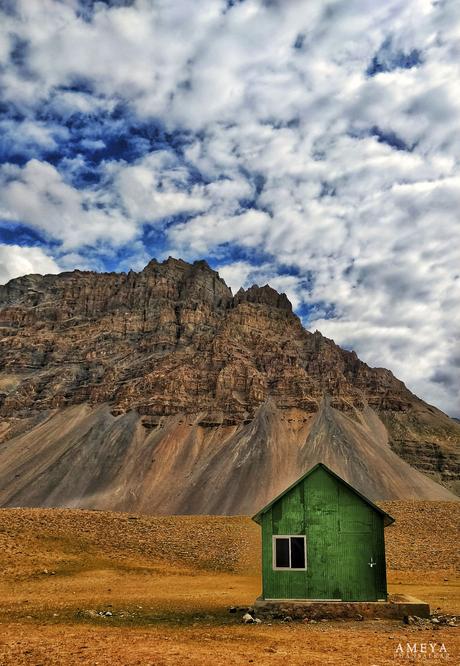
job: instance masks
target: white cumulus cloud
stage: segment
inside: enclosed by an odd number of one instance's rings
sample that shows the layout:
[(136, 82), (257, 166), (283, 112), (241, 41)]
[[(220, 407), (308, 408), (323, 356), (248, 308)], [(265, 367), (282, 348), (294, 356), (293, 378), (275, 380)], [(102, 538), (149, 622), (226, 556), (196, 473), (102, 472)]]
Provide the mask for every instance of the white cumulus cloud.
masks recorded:
[(61, 270), (60, 266), (47, 254), (41, 248), (33, 247), (27, 247), (16, 245), (12, 245), (0, 244), (0, 284), (4, 284), (10, 280), (17, 277), (28, 274), (56, 274)]

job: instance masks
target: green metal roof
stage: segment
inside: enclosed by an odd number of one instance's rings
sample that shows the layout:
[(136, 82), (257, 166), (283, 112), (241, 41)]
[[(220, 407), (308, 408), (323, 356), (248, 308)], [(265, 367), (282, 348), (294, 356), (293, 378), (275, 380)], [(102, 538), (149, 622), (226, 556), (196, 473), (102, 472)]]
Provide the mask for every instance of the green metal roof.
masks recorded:
[(261, 524), (261, 516), (265, 513), (279, 500), (286, 494), (320, 467), (328, 473), (340, 481), (362, 499), (376, 511), (384, 516), (384, 525), (387, 526), (395, 522), (395, 519), (382, 509), (375, 504), (328, 467), (323, 463), (317, 463), (301, 477), (287, 488), (264, 507), (253, 516), (252, 519), (259, 524)]

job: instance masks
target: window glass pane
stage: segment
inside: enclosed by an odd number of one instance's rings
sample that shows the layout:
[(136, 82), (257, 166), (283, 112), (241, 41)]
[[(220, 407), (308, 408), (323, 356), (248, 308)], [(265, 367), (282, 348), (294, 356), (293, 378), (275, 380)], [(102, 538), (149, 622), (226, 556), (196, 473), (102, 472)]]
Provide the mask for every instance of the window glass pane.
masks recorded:
[(278, 568), (282, 567), (289, 568), (289, 538), (275, 538), (275, 545), (276, 561), (275, 566)]
[(291, 537), (291, 568), (305, 568), (305, 540), (301, 537)]

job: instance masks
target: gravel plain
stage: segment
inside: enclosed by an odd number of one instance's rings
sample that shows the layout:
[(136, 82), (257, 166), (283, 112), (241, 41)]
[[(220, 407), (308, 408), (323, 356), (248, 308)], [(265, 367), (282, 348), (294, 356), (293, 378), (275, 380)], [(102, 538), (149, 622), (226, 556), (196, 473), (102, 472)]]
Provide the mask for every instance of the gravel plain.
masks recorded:
[[(79, 663), (100, 666), (171, 666), (185, 663), (200, 666), (219, 664), (348, 665), (384, 666), (402, 662), (397, 653), (398, 645), (431, 643), (445, 644), (449, 656), (442, 663), (460, 664), (460, 639), (458, 627), (427, 625), (406, 625), (398, 621), (284, 623), (280, 621), (244, 626), (239, 613), (229, 614), (229, 606), (250, 606), (260, 592), (260, 528), (247, 517), (199, 516), (151, 516), (68, 509), (1, 509), (0, 518), (0, 666), (72, 666)], [(428, 601), (434, 611), (460, 615), (460, 595), (458, 534), (460, 503), (430, 502), (389, 502), (382, 505), (397, 521), (386, 530), (389, 591), (413, 595)]]

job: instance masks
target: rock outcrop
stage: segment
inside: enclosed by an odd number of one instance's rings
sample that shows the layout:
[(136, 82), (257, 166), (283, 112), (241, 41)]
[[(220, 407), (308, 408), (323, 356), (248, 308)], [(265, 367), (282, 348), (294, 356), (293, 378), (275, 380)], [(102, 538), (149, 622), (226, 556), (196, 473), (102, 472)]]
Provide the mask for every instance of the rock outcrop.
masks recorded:
[[(315, 459), (318, 441), (323, 459), (335, 447), (323, 414), (340, 426), (342, 445), (334, 466), (352, 481), (358, 465), (345, 465), (345, 456), (354, 461), (356, 451), (365, 450), (361, 487), (367, 473), (382, 479), (365, 486), (375, 499), (403, 498), (416, 495), (437, 497), (447, 492), (421, 475), (406, 481), (390, 482), (391, 468), (404, 460), (445, 485), (454, 487), (458, 474), (459, 424), (412, 394), (388, 369), (371, 368), (324, 336), (305, 330), (286, 297), (266, 285), (238, 291), (236, 296), (204, 260), (191, 264), (171, 258), (161, 263), (152, 260), (143, 271), (117, 274), (75, 271), (58, 275), (29, 275), (0, 286), (0, 476), (0, 503), (6, 504), (99, 506), (97, 498), (104, 495), (103, 508), (130, 508), (131, 491), (138, 498), (134, 508), (149, 510), (230, 512), (255, 510), (263, 497), (298, 476)], [(240, 491), (263, 473), (265, 489), (246, 491), (246, 501), (237, 500), (228, 484), (229, 478)], [(59, 490), (63, 477), (70, 488), (76, 462), (83, 467), (77, 486), (66, 495)], [(69, 439), (64, 434), (77, 413), (79, 426)], [(227, 497), (210, 492), (217, 478)], [(388, 463), (384, 474), (379, 467), (384, 449)], [(164, 482), (169, 488), (170, 500), (160, 492)], [(139, 486), (151, 498), (139, 500)], [(403, 474), (416, 473), (408, 465)]]

